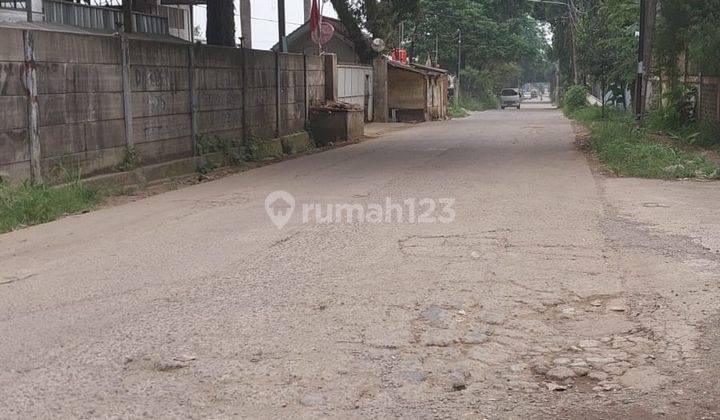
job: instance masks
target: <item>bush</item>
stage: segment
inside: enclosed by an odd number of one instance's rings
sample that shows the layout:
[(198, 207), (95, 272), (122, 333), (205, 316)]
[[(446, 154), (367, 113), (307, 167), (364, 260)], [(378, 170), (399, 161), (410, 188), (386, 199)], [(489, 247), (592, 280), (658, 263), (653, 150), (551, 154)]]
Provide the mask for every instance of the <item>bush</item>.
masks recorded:
[(697, 153), (685, 152), (671, 145), (665, 144), (647, 135), (645, 130), (635, 128), (632, 114), (618, 111), (611, 111), (605, 119), (602, 118), (600, 109), (593, 107), (584, 107), (566, 113), (589, 127), (590, 133), (589, 147), (596, 152), (602, 163), (618, 175), (648, 178), (670, 179), (689, 178), (720, 178), (720, 168), (705, 157)]
[(572, 112), (587, 105), (587, 96), (589, 92), (588, 88), (584, 86), (580, 85), (572, 86), (567, 90), (563, 99), (563, 106), (567, 111)]
[(464, 108), (459, 105), (458, 105), (454, 100), (449, 108), (449, 113), (452, 118), (463, 118), (468, 116), (469, 114), (466, 112)]
[(497, 109), (499, 106), (499, 102), (497, 98), (493, 96), (478, 97), (466, 95), (461, 98), (460, 102), (460, 106), (465, 109), (469, 111), (482, 111), (492, 109)]

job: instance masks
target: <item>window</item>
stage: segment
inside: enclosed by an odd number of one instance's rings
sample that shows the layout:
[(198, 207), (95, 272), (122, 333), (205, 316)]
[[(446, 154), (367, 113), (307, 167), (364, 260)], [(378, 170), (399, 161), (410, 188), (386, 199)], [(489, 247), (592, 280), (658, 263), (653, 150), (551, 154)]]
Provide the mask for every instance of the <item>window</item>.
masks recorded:
[(21, 9), (25, 10), (27, 8), (27, 4), (25, 0), (0, 0), (0, 8), (13, 9)]

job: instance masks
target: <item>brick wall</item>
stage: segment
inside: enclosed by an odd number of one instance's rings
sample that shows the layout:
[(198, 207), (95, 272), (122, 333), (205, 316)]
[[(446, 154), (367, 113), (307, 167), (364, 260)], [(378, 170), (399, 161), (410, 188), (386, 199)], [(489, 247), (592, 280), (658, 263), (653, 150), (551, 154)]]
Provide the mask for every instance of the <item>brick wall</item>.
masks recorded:
[[(133, 146), (140, 164), (162, 162), (198, 154), (196, 144), (203, 136), (220, 137), (240, 147), (247, 138), (269, 139), (301, 130), (305, 127), (307, 103), (325, 98), (323, 62), (320, 57), (197, 45), (187, 43), (107, 36), (0, 28), (0, 152), (0, 173), (8, 174), (12, 183), (39, 177), (48, 182), (62, 182), (66, 176), (88, 176), (115, 171), (126, 158), (127, 146)], [(28, 105), (30, 98), (24, 83), (27, 68), (34, 68), (37, 82), (39, 174), (33, 174), (32, 143), (29, 133), (32, 126)], [(25, 60), (26, 34), (31, 34), (34, 62)]]

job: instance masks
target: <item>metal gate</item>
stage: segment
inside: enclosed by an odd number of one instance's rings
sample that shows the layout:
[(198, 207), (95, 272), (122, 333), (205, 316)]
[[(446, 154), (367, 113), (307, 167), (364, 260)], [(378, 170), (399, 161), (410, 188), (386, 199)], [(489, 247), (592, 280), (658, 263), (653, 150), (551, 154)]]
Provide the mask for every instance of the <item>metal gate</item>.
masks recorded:
[(354, 65), (338, 65), (338, 100), (363, 107), (366, 121), (372, 121), (373, 111), (373, 67)]

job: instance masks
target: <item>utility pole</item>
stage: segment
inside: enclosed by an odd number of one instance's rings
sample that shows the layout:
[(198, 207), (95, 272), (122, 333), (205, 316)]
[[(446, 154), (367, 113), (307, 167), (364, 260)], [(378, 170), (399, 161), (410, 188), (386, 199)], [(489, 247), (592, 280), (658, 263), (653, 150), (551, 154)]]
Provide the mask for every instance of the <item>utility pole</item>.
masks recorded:
[(279, 40), (280, 52), (286, 53), (287, 51), (286, 33), (285, 12), (285, 0), (278, 0), (278, 20)]
[(567, 0), (567, 2), (550, 0), (527, 0), (536, 3), (542, 3), (566, 6), (568, 9), (568, 14), (570, 25), (571, 46), (572, 54), (572, 70), (573, 82), (576, 86), (579, 84), (578, 69), (577, 60), (578, 62), (577, 53), (577, 26), (578, 22), (577, 11), (573, 0)]
[(645, 19), (646, 13), (646, 0), (640, 0), (640, 26), (638, 48), (638, 59), (636, 82), (634, 97), (635, 112), (637, 121), (641, 121), (643, 117), (643, 102), (642, 100), (643, 90), (645, 46), (646, 18)]
[(241, 28), (241, 45), (243, 48), (252, 49), (252, 37), (251, 4), (250, 0), (240, 0), (239, 5), (239, 9)]
[(308, 22), (310, 20), (312, 7), (312, 0), (304, 0), (304, 22)]
[(645, 14), (643, 19), (644, 23), (643, 46), (644, 51), (643, 64), (644, 76), (642, 86), (642, 92), (640, 100), (641, 104), (641, 116), (645, 115), (649, 100), (650, 87), (649, 89), (650, 78), (652, 74), (652, 53), (654, 38), (654, 29), (657, 11), (658, 0), (645, 0)]
[[(125, 33), (133, 33), (132, 10), (132, 0), (122, 0), (123, 20), (123, 29)], [(28, 3), (32, 2), (29, 0)]]
[(461, 56), (462, 36), (461, 30), (459, 27), (458, 32), (458, 68), (455, 92), (456, 104), (459, 104), (460, 96), (461, 78), (460, 74), (461, 70)]

